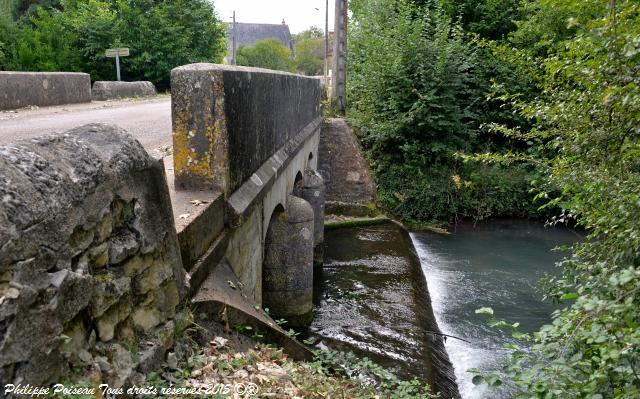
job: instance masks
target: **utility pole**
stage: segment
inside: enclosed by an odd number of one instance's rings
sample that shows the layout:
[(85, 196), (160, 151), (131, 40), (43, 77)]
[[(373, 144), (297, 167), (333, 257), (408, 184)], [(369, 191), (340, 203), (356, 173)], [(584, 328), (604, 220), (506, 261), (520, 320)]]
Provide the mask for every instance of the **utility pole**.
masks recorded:
[(348, 16), (347, 12), (348, 6), (348, 0), (335, 0), (335, 5), (334, 52), (333, 54), (334, 58), (333, 81), (332, 88), (332, 101), (338, 112), (344, 114), (346, 107), (346, 55), (347, 33)]
[(236, 22), (235, 9), (233, 12), (233, 17), (232, 38), (232, 65), (237, 65), (236, 58), (237, 37), (237, 31)]
[(328, 9), (329, 4), (329, 0), (326, 0), (325, 13), (325, 37), (324, 60), (324, 79), (325, 91), (328, 87), (328, 57), (329, 39), (328, 22), (329, 18)]

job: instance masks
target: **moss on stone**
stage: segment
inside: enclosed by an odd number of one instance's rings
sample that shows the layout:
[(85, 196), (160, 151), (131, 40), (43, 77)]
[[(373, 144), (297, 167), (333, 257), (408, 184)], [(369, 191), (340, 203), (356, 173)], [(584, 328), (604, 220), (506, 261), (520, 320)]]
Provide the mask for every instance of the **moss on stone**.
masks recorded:
[(362, 226), (367, 226), (381, 224), (390, 220), (386, 217), (377, 217), (373, 218), (358, 218), (348, 219), (336, 221), (330, 221), (325, 223), (325, 230), (330, 230), (342, 228)]

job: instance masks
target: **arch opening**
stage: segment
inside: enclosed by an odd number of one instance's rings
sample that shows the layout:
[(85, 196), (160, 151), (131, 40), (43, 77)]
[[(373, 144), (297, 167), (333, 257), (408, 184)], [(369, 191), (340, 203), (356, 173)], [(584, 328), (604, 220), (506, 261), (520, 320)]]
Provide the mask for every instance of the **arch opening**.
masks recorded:
[(307, 164), (307, 168), (312, 169), (314, 169), (312, 165), (314, 157), (313, 154), (313, 152), (310, 152), (308, 157)]
[(303, 185), (303, 173), (300, 171), (298, 171), (295, 178), (293, 186), (295, 191), (296, 186), (297, 187)]

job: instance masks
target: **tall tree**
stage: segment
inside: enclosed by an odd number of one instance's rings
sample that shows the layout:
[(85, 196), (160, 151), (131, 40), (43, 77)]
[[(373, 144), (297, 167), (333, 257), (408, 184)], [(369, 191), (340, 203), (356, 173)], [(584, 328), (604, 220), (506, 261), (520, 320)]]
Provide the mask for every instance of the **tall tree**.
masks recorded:
[(295, 63), (291, 54), (291, 50), (276, 39), (266, 39), (249, 46), (242, 46), (238, 49), (237, 60), (238, 65), (250, 66), (291, 72), (295, 71)]
[(295, 44), (294, 47), (296, 70), (301, 73), (312, 76), (322, 74), (324, 70), (324, 49), (325, 43), (323, 31), (316, 27), (313, 27), (308, 30), (300, 33), (294, 39)]

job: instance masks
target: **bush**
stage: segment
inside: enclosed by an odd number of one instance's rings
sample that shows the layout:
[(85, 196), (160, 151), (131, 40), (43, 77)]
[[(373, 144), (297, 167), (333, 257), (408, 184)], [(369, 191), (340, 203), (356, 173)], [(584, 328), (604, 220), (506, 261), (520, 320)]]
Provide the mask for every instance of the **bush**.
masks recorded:
[(293, 72), (295, 71), (295, 64), (292, 57), (291, 50), (276, 39), (266, 39), (249, 46), (242, 46), (238, 49), (237, 56), (237, 64), (239, 65), (256, 67)]
[(63, 0), (61, 1), (22, 2), (18, 10), (24, 10), (17, 27), (18, 31), (8, 46), (12, 51), (4, 51), (5, 59), (3, 67), (18, 70), (55, 70), (78, 71), (90, 73), (93, 80), (115, 80), (114, 60), (103, 55), (106, 49), (114, 47), (129, 47), (132, 55), (121, 59), (123, 80), (148, 80), (153, 82), (161, 89), (169, 87), (170, 72), (173, 67), (196, 62), (220, 62), (226, 50), (224, 25), (218, 20), (212, 4), (204, 0), (158, 0), (127, 0), (119, 1), (93, 0), (85, 1)]
[[(545, 188), (550, 187), (555, 191), (542, 193), (551, 205), (560, 206), (564, 211), (555, 221), (578, 223), (588, 232), (588, 239), (575, 245), (572, 256), (562, 262), (563, 275), (547, 281), (546, 297), (564, 302), (564, 307), (553, 315), (552, 323), (543, 327), (532, 336), (517, 334), (529, 341), (523, 346), (511, 346), (510, 356), (504, 364), (504, 370), (521, 397), (606, 398), (640, 398), (640, 316), (638, 312), (640, 308), (640, 190), (640, 73), (640, 5), (637, 1), (546, 0), (529, 2), (525, 5), (536, 10), (514, 35), (519, 45), (526, 44), (522, 51), (511, 51), (511, 56), (537, 67), (540, 96), (523, 100), (517, 90), (511, 93), (513, 102), (522, 115), (535, 123), (531, 131), (512, 130), (509, 134), (522, 136), (540, 150), (532, 152), (532, 160), (544, 176)], [(536, 22), (555, 12), (568, 16), (568, 30), (547, 29)], [(554, 154), (545, 158), (536, 157), (539, 153)], [(522, 42), (523, 37), (530, 38), (534, 42)]]
[(311, 29), (298, 34), (295, 40), (295, 58), (296, 70), (300, 73), (310, 76), (322, 75), (324, 71), (325, 40), (323, 32), (313, 26)]
[[(451, 220), (458, 216), (480, 219), (492, 215), (532, 215), (532, 196), (528, 192), (529, 170), (521, 166), (502, 170), (498, 167), (488, 167), (479, 162), (464, 159), (462, 155), (520, 146), (521, 142), (497, 137), (482, 128), (483, 123), (498, 120), (514, 124), (519, 122), (500, 101), (487, 101), (491, 78), (504, 78), (510, 70), (485, 49), (475, 45), (457, 25), (433, 2), (420, 7), (410, 2), (398, 0), (361, 0), (352, 2), (353, 21), (349, 39), (349, 97), (351, 122), (357, 130), (378, 179), (378, 188), (383, 205), (405, 220)], [(467, 183), (457, 188), (454, 179)], [(508, 189), (507, 181), (517, 185)]]

